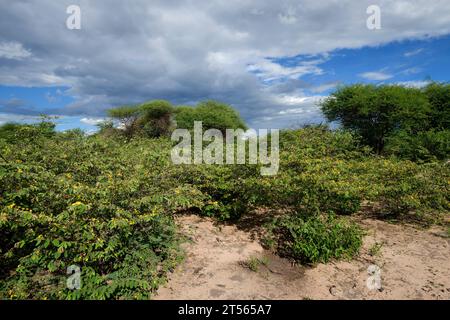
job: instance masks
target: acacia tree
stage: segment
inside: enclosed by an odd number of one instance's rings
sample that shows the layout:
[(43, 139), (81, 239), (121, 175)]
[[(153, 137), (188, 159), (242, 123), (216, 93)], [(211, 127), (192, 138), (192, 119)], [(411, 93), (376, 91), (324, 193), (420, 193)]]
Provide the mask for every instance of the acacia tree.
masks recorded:
[(211, 100), (199, 103), (196, 107), (187, 106), (173, 107), (168, 101), (162, 100), (154, 100), (139, 105), (118, 107), (108, 111), (109, 116), (116, 119), (122, 124), (125, 134), (129, 138), (136, 135), (151, 137), (169, 136), (175, 127), (187, 129), (194, 129), (194, 121), (202, 121), (204, 130), (211, 129), (217, 129), (225, 133), (226, 129), (247, 129), (246, 124), (237, 111), (230, 106), (226, 104)]
[(108, 114), (109, 116), (118, 120), (122, 124), (125, 135), (129, 138), (136, 135), (140, 135), (150, 137), (158, 137), (170, 134), (173, 124), (172, 116), (174, 112), (174, 108), (169, 102), (162, 100), (155, 100), (138, 105), (132, 106), (124, 106), (108, 110)]
[(345, 128), (354, 131), (361, 136), (363, 142), (372, 147), (380, 154), (383, 150), (389, 136), (398, 131), (403, 131), (412, 134), (426, 130), (428, 126), (431, 113), (431, 106), (425, 94), (419, 89), (393, 85), (385, 85), (379, 86), (371, 85), (357, 84), (338, 88), (331, 96), (320, 103), (321, 110), (329, 121), (337, 121)]
[(190, 129), (194, 129), (194, 121), (202, 121), (203, 128), (204, 130), (213, 129), (217, 129), (224, 133), (225, 133), (226, 129), (248, 129), (244, 121), (240, 116), (238, 112), (230, 106), (220, 102), (209, 100), (210, 101), (201, 102), (195, 107), (184, 106), (176, 108), (176, 120), (178, 128)]
[(131, 138), (136, 130), (136, 123), (138, 119), (140, 114), (140, 109), (136, 106), (122, 106), (108, 110), (108, 115), (113, 118), (119, 121), (123, 127), (124, 132), (127, 138)]
[(174, 126), (173, 121), (174, 108), (168, 101), (162, 100), (155, 100), (150, 102), (145, 103), (139, 106), (140, 113), (140, 117), (138, 123), (139, 128), (143, 131), (146, 136), (152, 137), (169, 136)]

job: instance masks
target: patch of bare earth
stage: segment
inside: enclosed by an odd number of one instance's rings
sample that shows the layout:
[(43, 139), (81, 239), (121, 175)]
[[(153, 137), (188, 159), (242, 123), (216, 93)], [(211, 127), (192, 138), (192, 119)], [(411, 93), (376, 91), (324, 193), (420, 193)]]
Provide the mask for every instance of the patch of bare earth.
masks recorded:
[[(340, 261), (309, 267), (294, 265), (289, 261), (272, 254), (263, 249), (253, 231), (233, 225), (215, 224), (213, 220), (192, 215), (176, 217), (183, 233), (192, 240), (184, 245), (186, 260), (170, 275), (167, 285), (160, 288), (155, 299), (354, 299), (450, 299), (450, 241), (440, 229), (420, 230), (410, 226), (390, 224), (386, 222), (370, 219), (362, 219), (358, 221), (367, 232), (360, 255), (351, 261)], [(382, 288), (371, 290), (367, 288), (368, 267), (374, 264), (380, 267)], [(258, 264), (257, 271), (253, 271), (244, 264), (252, 258), (259, 258), (267, 264)]]

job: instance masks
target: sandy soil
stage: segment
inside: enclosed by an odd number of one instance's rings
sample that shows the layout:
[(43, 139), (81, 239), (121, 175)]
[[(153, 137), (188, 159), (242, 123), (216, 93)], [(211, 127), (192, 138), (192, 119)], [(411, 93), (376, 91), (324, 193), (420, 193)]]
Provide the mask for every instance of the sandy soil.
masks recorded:
[[(184, 234), (192, 240), (185, 244), (186, 260), (169, 276), (169, 280), (165, 287), (160, 288), (155, 299), (392, 299), (450, 299), (450, 239), (446, 238), (445, 231), (436, 228), (429, 230), (420, 230), (410, 226), (390, 224), (386, 222), (370, 219), (362, 219), (358, 221), (367, 232), (360, 255), (350, 262), (340, 261), (308, 268), (296, 265), (264, 250), (257, 239), (255, 231), (233, 225), (216, 224), (210, 219), (188, 215), (178, 217), (177, 220)], [(376, 264), (381, 270), (381, 289), (368, 289), (366, 282), (369, 276), (368, 267)], [(259, 258), (266, 261), (267, 265), (261, 264), (256, 272), (249, 269), (244, 263), (251, 258)]]

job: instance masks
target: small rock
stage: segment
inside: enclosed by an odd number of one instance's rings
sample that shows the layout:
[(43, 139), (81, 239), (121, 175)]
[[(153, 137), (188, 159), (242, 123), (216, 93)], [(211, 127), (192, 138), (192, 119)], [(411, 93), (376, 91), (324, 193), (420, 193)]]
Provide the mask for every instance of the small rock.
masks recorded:
[(329, 290), (330, 294), (334, 296), (336, 296), (337, 292), (337, 290), (336, 285), (335, 287), (334, 285), (330, 287)]

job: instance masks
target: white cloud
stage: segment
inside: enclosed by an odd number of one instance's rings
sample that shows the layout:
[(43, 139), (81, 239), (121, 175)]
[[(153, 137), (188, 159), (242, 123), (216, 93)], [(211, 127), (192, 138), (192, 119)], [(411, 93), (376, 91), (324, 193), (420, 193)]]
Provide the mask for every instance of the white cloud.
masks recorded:
[(426, 86), (431, 83), (429, 82), (431, 81), (420, 80), (416, 80), (414, 81), (410, 81), (396, 82), (395, 84), (407, 87), (416, 88), (421, 88)]
[(410, 67), (412, 68), (408, 68), (400, 72), (401, 74), (410, 75), (420, 73), (423, 69), (419, 67)]
[(310, 90), (314, 93), (321, 93), (328, 90), (336, 88), (339, 84), (339, 82), (334, 82), (330, 83), (325, 83), (311, 88)]
[[(324, 98), (324, 96), (309, 96), (289, 95), (283, 95), (277, 97), (278, 102), (283, 105), (291, 106), (298, 105), (296, 106), (307, 105), (313, 105), (315, 104)], [(282, 114), (281, 112), (278, 114)]]
[[(197, 2), (190, 1), (138, 0), (124, 2), (119, 0), (76, 1), (82, 11), (82, 30), (68, 31), (63, 22), (67, 19), (66, 9), (71, 0), (0, 1), (0, 56), (6, 59), (0, 65), (0, 85), (37, 86), (69, 86), (68, 94), (77, 100), (63, 110), (65, 114), (80, 115), (87, 118), (104, 116), (104, 111), (112, 106), (138, 102), (158, 98), (168, 99), (174, 103), (194, 103), (202, 99), (217, 99), (234, 105), (249, 122), (260, 125), (269, 125), (268, 119), (278, 126), (290, 118), (286, 115), (278, 115), (279, 111), (295, 108), (295, 103), (302, 103), (291, 96), (302, 97), (297, 88), (286, 86), (283, 91), (267, 90), (275, 84), (269, 82), (296, 81), (305, 76), (319, 75), (325, 72), (321, 64), (326, 57), (325, 53), (342, 48), (359, 48), (408, 39), (423, 39), (450, 33), (450, 1), (411, 0), (407, 1), (378, 0), (382, 13), (382, 29), (374, 32), (366, 28), (366, 9), (372, 0), (352, 1), (280, 0), (216, 0)], [(300, 55), (320, 55), (321, 59), (282, 66), (269, 58), (294, 57)], [(391, 76), (381, 71), (365, 74), (370, 78), (386, 80)], [(313, 93), (319, 94), (323, 88), (319, 84)]]
[(40, 120), (40, 117), (36, 116), (23, 115), (6, 113), (0, 113), (0, 125), (2, 125), (9, 122), (36, 122)]
[(21, 43), (15, 42), (1, 42), (0, 45), (0, 58), (10, 59), (15, 60), (20, 60), (31, 56), (31, 52), (25, 49)]
[(381, 81), (389, 79), (393, 77), (393, 75), (378, 71), (374, 71), (372, 72), (367, 72), (359, 74), (359, 76), (368, 80), (379, 81)]
[(98, 129), (88, 129), (90, 130), (86, 130), (85, 133), (88, 137), (89, 136), (93, 135), (98, 132)]
[(296, 66), (290, 67), (283, 66), (278, 63), (275, 63), (267, 59), (263, 59), (255, 64), (250, 64), (247, 68), (247, 70), (254, 73), (264, 81), (271, 81), (288, 78), (291, 79), (296, 79), (308, 74), (318, 75), (323, 74), (323, 70), (319, 67), (317, 65), (325, 61), (321, 59), (318, 59), (314, 61), (300, 62), (300, 65)]
[(97, 125), (105, 121), (107, 119), (103, 118), (83, 118), (79, 121), (85, 124), (92, 125)]
[(425, 50), (422, 48), (420, 48), (418, 49), (406, 52), (404, 54), (405, 57), (409, 57), (414, 56), (422, 52), (423, 51)]
[(296, 11), (294, 7), (289, 7), (285, 12), (279, 13), (278, 18), (279, 16), (279, 19), (282, 24), (287, 24), (287, 25), (291, 24), (295, 24), (297, 22), (297, 18)]

